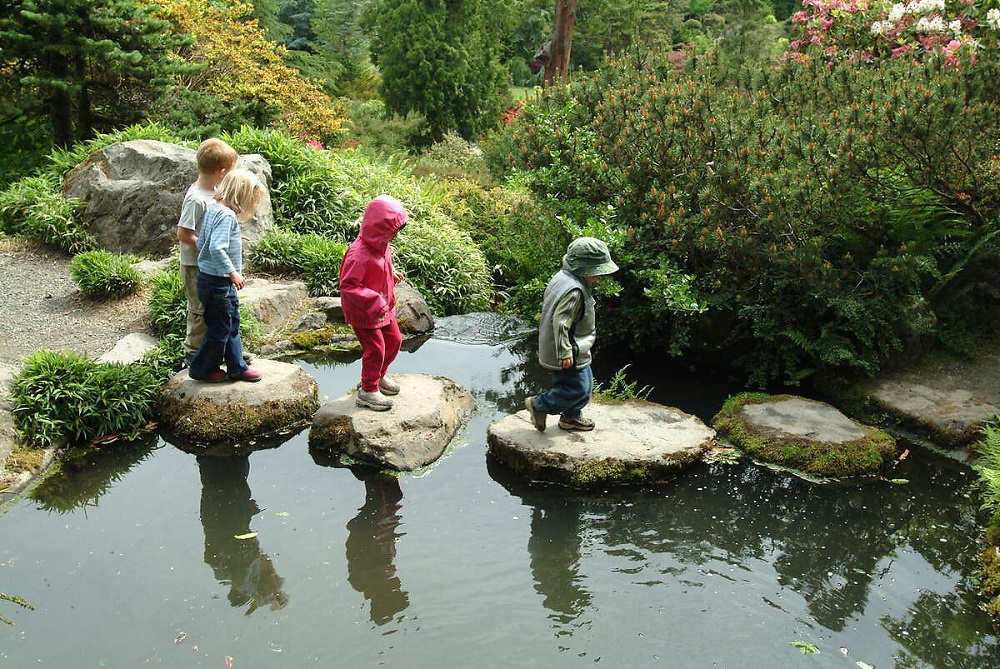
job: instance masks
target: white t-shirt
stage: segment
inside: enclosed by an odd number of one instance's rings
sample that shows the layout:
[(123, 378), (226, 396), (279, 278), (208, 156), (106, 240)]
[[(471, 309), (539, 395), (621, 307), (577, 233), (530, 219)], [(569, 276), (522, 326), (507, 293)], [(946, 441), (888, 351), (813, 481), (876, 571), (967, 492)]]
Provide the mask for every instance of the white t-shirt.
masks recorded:
[[(208, 207), (215, 202), (214, 191), (204, 190), (195, 182), (189, 188), (184, 197), (180, 216), (177, 226), (183, 228), (194, 230), (196, 234), (200, 234), (201, 228), (205, 213)], [(198, 266), (198, 249), (180, 242), (180, 256), (179, 260), (181, 265)]]

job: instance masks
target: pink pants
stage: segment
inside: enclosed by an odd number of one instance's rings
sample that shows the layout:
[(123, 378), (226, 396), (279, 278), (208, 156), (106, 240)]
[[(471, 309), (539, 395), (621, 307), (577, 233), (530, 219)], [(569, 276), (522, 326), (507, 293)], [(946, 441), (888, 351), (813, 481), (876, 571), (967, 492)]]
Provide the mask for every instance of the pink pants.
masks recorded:
[(362, 360), (361, 389), (366, 392), (376, 392), (379, 388), (379, 383), (398, 354), (402, 341), (402, 336), (396, 320), (381, 328), (352, 328), (363, 349)]

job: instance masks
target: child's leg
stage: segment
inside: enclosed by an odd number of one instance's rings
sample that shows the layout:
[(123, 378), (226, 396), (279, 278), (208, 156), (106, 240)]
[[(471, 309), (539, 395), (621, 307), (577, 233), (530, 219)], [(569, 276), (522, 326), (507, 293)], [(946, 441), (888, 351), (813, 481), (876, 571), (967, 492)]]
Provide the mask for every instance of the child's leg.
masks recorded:
[(201, 301), (204, 306), (206, 331), (204, 338), (190, 365), (190, 374), (196, 377), (204, 377), (218, 370), (224, 358), (230, 330), (230, 320), (226, 303), (229, 290), (233, 286), (228, 278), (214, 277), (199, 273), (197, 280), (197, 290)]
[(384, 344), (383, 362), (380, 369), (379, 380), (386, 374), (389, 367), (395, 359), (400, 349), (403, 338), (397, 322), (393, 321), (390, 325), (381, 328)]
[(589, 401), (593, 380), (592, 372), (589, 366), (582, 369), (559, 370), (552, 373), (552, 387), (535, 398), (534, 403), (538, 411), (548, 414), (565, 414), (576, 409), (576, 416)]
[(181, 265), (180, 270), (187, 306), (186, 333), (184, 343), (185, 358), (190, 362), (205, 336), (206, 328), (203, 304), (198, 294), (197, 285), (198, 266)]
[(385, 343), (382, 329), (376, 328), (352, 328), (362, 347), (363, 352), (362, 357), (361, 389), (366, 392), (373, 393), (378, 391), (385, 353)]
[(226, 300), (226, 307), (229, 328), (225, 356), (227, 368), (227, 374), (231, 377), (238, 376), (249, 369), (243, 357), (243, 351), (240, 333), (240, 325), (239, 300), (235, 286), (230, 285), (230, 290)]

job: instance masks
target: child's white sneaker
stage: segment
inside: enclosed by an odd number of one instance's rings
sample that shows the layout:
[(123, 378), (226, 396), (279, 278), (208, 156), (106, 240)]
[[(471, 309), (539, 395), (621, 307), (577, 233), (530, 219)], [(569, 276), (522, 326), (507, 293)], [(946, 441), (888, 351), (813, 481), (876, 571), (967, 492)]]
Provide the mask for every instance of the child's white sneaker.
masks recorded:
[(393, 378), (388, 375), (384, 375), (379, 382), (379, 390), (385, 395), (390, 395), (388, 396), (397, 395), (400, 391), (400, 386)]
[(379, 391), (371, 392), (367, 392), (359, 389), (356, 400), (356, 405), (360, 407), (367, 408), (377, 411), (385, 411), (392, 408), (393, 402)]

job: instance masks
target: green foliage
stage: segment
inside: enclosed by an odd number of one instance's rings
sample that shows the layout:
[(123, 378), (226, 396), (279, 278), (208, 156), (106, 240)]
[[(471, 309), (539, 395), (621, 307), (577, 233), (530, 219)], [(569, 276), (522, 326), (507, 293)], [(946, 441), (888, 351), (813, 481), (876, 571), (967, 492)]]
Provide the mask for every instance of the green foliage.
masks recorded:
[(980, 458), (974, 466), (978, 474), (983, 496), (983, 508), (990, 509), (996, 514), (1000, 516), (1000, 423), (994, 423), (983, 429), (983, 439), (978, 446)]
[(97, 245), (95, 238), (80, 225), (75, 216), (82, 203), (77, 200), (64, 198), (59, 191), (59, 179), (52, 175), (43, 174), (39, 176), (22, 178), (0, 193), (0, 230), (6, 234), (34, 239), (61, 249), (69, 253), (78, 253), (92, 248)]
[(418, 113), (411, 113), (404, 117), (390, 115), (387, 111), (384, 102), (379, 99), (363, 101), (352, 101), (347, 104), (348, 115), (350, 122), (344, 147), (357, 148), (370, 153), (383, 155), (406, 154), (426, 131), (426, 120)]
[(465, 138), (472, 138), (490, 126), (499, 116), (505, 73), (500, 63), (500, 40), (491, 23), (491, 3), (478, 0), (419, 2), (412, 0), (381, 0), (377, 5), (372, 42), (372, 52), (383, 78), (381, 91), (387, 107), (397, 114), (405, 116), (411, 112), (420, 112), (427, 120), (432, 138), (437, 141), (450, 131), (456, 131)]
[(117, 435), (127, 439), (135, 438), (145, 429), (151, 416), (156, 394), (162, 383), (146, 365), (101, 364), (79, 353), (39, 350), (25, 358), (23, 369), (14, 378), (11, 388), (11, 407), (18, 436), (27, 443), (39, 447), (85, 442), (97, 437)]
[(150, 7), (134, 0), (65, 0), (57, 8), (35, 0), (14, 0), (7, 3), (0, 19), (0, 41), (3, 45), (3, 66), (0, 70), (0, 88), (15, 95), (28, 118), (48, 117), (55, 145), (67, 146), (75, 140), (88, 138), (96, 131), (139, 120), (143, 111), (169, 84), (172, 75), (191, 70), (172, 55), (174, 51), (189, 43), (191, 38), (169, 32), (169, 22), (153, 18)]
[(139, 260), (136, 256), (116, 254), (103, 250), (92, 250), (76, 255), (72, 260), (70, 266), (70, 274), (85, 295), (92, 297), (117, 297), (133, 293), (141, 287), (143, 278), (141, 273), (133, 266)]
[(49, 156), (46, 171), (56, 177), (61, 178), (93, 154), (104, 149), (112, 144), (137, 140), (151, 140), (182, 145), (191, 148), (197, 148), (197, 142), (183, 137), (174, 129), (154, 121), (147, 121), (105, 132), (99, 132), (92, 137), (67, 147), (56, 147)]
[(594, 396), (615, 400), (629, 400), (633, 399), (646, 400), (653, 389), (650, 385), (637, 388), (637, 381), (628, 382), (626, 374), (629, 365), (625, 365), (616, 372), (607, 386), (599, 382), (594, 384), (593, 392)]
[(152, 288), (149, 301), (150, 318), (153, 329), (156, 333), (165, 338), (172, 335), (183, 340), (186, 333), (186, 323), (187, 305), (183, 283), (178, 268), (169, 271), (159, 272), (153, 276), (151, 280)]
[(413, 173), (418, 176), (446, 180), (471, 179), (484, 183), (490, 182), (490, 174), (482, 155), (482, 151), (476, 146), (456, 135), (448, 134), (441, 141), (430, 146), (413, 159)]
[[(0, 601), (6, 601), (29, 610), (34, 610), (35, 607), (22, 597), (14, 595), (9, 595), (0, 591)], [(0, 616), (0, 623), (9, 625), (13, 625), (13, 622), (2, 616)]]
[(565, 227), (603, 230), (619, 265), (622, 291), (612, 306), (610, 336), (638, 348), (667, 345), (675, 352), (719, 351), (759, 384), (775, 379), (792, 383), (820, 370), (871, 373), (902, 346), (932, 337), (942, 341), (966, 340), (991, 329), (1000, 306), (995, 289), (1000, 258), (1000, 194), (994, 128), (1000, 124), (1000, 98), (985, 82), (1000, 76), (994, 51), (983, 54), (977, 72), (945, 67), (940, 62), (886, 63), (877, 68), (820, 65), (754, 69), (715, 57), (692, 58), (683, 69), (648, 54), (621, 60), (605, 70), (532, 100), (486, 144), (489, 163), (568, 212)]

